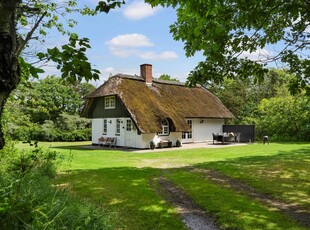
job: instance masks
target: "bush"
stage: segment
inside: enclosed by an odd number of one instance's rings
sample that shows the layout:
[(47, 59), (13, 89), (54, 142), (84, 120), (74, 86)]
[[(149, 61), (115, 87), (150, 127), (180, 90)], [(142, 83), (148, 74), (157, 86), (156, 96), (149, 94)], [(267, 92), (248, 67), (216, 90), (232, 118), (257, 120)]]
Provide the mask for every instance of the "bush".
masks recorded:
[(258, 106), (256, 111), (251, 115), (253, 116), (247, 118), (248, 123), (255, 123), (256, 135), (258, 137), (262, 137), (263, 135), (267, 135), (275, 141), (308, 141), (310, 135), (309, 117), (310, 113), (309, 112), (310, 102), (303, 93), (299, 95), (295, 96), (288, 95), (281, 97), (275, 97), (268, 99), (263, 99)]
[(68, 141), (66, 142), (75, 141), (87, 141), (91, 140), (91, 135), (90, 120), (80, 117), (76, 115), (70, 115), (63, 113), (59, 117), (55, 123), (50, 120), (45, 120), (43, 125), (30, 123), (21, 126), (17, 125), (11, 124), (7, 132), (7, 136), (15, 140), (24, 141), (32, 140), (43, 141)]
[(107, 218), (90, 206), (82, 203), (74, 198), (69, 196), (64, 190), (57, 189), (52, 183), (56, 173), (56, 169), (57, 163), (62, 159), (53, 151), (44, 151), (36, 145), (32, 151), (19, 152), (11, 145), (5, 149), (0, 151), (1, 155), (0, 180), (0, 225), (2, 230), (11, 229), (9, 230), (22, 229), (106, 229), (111, 227), (107, 223)]

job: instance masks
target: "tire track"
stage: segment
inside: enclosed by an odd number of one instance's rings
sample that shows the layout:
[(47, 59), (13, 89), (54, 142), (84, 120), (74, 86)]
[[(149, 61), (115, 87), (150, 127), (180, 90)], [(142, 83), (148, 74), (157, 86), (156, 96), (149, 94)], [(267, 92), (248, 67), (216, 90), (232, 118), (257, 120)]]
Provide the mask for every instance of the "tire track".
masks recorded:
[(189, 229), (194, 230), (217, 230), (221, 229), (216, 225), (215, 219), (210, 216), (206, 215), (205, 211), (203, 209), (199, 208), (197, 204), (183, 191), (177, 187), (171, 182), (162, 177), (156, 179), (159, 186), (159, 192), (166, 196), (167, 201), (176, 207), (176, 211), (180, 214), (184, 223)]

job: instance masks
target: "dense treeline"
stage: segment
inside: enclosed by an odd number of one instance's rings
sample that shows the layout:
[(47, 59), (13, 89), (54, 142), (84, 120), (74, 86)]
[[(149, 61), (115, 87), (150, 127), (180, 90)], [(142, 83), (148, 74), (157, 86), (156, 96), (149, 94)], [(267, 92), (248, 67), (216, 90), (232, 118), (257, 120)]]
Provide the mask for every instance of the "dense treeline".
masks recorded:
[(256, 137), (259, 141), (263, 135), (267, 135), (274, 140), (279, 141), (310, 141), (310, 100), (303, 90), (293, 95), (289, 92), (289, 87), (290, 81), (295, 77), (282, 70), (271, 70), (265, 77), (264, 81), (260, 82), (256, 82), (253, 78), (249, 77), (247, 80), (227, 79), (221, 84), (209, 84), (206, 87), (216, 94), (235, 116), (234, 124), (254, 124), (256, 129)]
[[(295, 77), (282, 70), (271, 70), (265, 77), (264, 81), (256, 82), (251, 76), (247, 80), (231, 79), (227, 79), (221, 84), (211, 83), (205, 86), (218, 96), (232, 113), (235, 115), (236, 119), (232, 121), (235, 124), (255, 124), (256, 130), (256, 136), (258, 140), (264, 135), (269, 135), (273, 140), (282, 141), (310, 141), (310, 101), (308, 96), (302, 91), (294, 95), (290, 93), (289, 88), (290, 80)], [(16, 90), (7, 103), (5, 116), (6, 124), (6, 132), (9, 137), (15, 140), (26, 141), (30, 140), (49, 141), (77, 141), (90, 140), (91, 136), (90, 120), (84, 118), (80, 118), (79, 114), (84, 102), (84, 97), (96, 88), (89, 83), (81, 83), (74, 85), (70, 84), (66, 84), (59, 78), (52, 76), (41, 80), (28, 83), (28, 87), (21, 87)]]
[(7, 103), (5, 112), (6, 130), (7, 136), (15, 140), (26, 141), (30, 140), (45, 141), (79, 141), (90, 140), (91, 134), (90, 120), (84, 118), (80, 118), (79, 114), (84, 102), (84, 97), (96, 88), (88, 83), (67, 84), (55, 76), (51, 76), (41, 80), (27, 83), (27, 88), (23, 85), (13, 92)]

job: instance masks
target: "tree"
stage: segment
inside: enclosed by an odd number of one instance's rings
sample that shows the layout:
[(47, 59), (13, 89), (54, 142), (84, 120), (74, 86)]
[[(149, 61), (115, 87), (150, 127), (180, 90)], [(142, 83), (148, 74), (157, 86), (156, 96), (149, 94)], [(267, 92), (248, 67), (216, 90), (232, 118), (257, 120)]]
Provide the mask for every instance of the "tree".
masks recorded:
[[(233, 78), (237, 76), (245, 79), (253, 75), (257, 81), (263, 80), (264, 74), (269, 71), (267, 64), (271, 62), (277, 62), (286, 66), (295, 76), (290, 83), (290, 91), (296, 93), (301, 89), (305, 89), (309, 96), (310, 93), (310, 66), (309, 53), (307, 50), (310, 46), (310, 0), (294, 0), (290, 1), (282, 0), (256, 0), (252, 1), (236, 0), (207, 0), (203, 1), (189, 0), (147, 0), (145, 1), (153, 5), (171, 6), (177, 8), (177, 21), (169, 28), (175, 40), (181, 40), (185, 43), (184, 47), (187, 56), (193, 56), (196, 52), (201, 51), (205, 57), (205, 61), (199, 63), (195, 69), (190, 73), (188, 80), (190, 85), (198, 83), (204, 83), (209, 80), (219, 83), (226, 77)], [(258, 51), (262, 51), (257, 60), (252, 60), (245, 56)], [(274, 45), (273, 52), (267, 52), (265, 48), (270, 45)]]
[[(11, 93), (17, 86), (21, 80), (21, 76), (28, 78), (31, 76), (38, 77), (38, 73), (43, 71), (29, 63), (25, 55), (25, 49), (32, 46), (29, 45), (35, 41), (44, 42), (44, 37), (47, 33), (47, 29), (54, 27), (60, 32), (69, 36), (69, 43), (61, 47), (61, 49), (57, 48), (48, 49), (46, 53), (39, 52), (37, 57), (41, 60), (49, 61), (53, 61), (57, 63), (57, 68), (61, 70), (62, 74), (62, 78), (67, 79), (72, 82), (80, 81), (83, 78), (87, 80), (99, 78), (99, 71), (92, 68), (85, 54), (86, 50), (90, 48), (88, 38), (79, 38), (78, 35), (65, 30), (63, 25), (59, 20), (59, 15), (62, 17), (68, 13), (77, 12), (84, 14), (94, 15), (98, 12), (109, 12), (109, 10), (121, 5), (124, 1), (107, 0), (107, 3), (103, 1), (99, 1), (97, 8), (92, 10), (87, 7), (80, 9), (77, 8), (77, 0), (64, 0), (63, 2), (48, 0), (31, 0), (27, 1), (19, 0), (1, 0), (0, 3), (0, 118), (2, 117), (3, 109), (7, 99)], [(0, 150), (5, 146), (1, 122), (0, 125)], [(69, 27), (73, 27), (76, 22), (71, 19), (67, 20)]]
[(293, 96), (285, 93), (280, 96), (267, 99), (263, 99), (258, 106), (257, 109), (252, 116), (248, 118), (249, 121), (255, 123), (256, 131), (260, 137), (267, 134), (275, 139), (280, 140), (286, 140), (297, 141), (295, 140), (309, 141), (310, 133), (310, 128), (309, 124), (310, 120), (310, 112), (309, 114), (310, 103), (309, 99), (303, 93), (297, 96)]
[(28, 87), (26, 89), (22, 87), (18, 87), (14, 94), (16, 99), (18, 99), (20, 103), (18, 107), (21, 109), (24, 114), (29, 116), (32, 122), (42, 124), (46, 120), (52, 120), (54, 123), (61, 113), (67, 113), (71, 115), (79, 114), (84, 102), (84, 97), (95, 89), (95, 87), (88, 83), (82, 83), (73, 85), (58, 78), (54, 76), (50, 76), (35, 82), (30, 82)]
[(167, 74), (162, 74), (158, 79), (162, 80), (173, 81), (179, 82), (179, 80), (175, 78), (171, 78), (171, 76)]
[(79, 117), (80, 110), (83, 106), (85, 97), (96, 88), (89, 83), (84, 83), (73, 85), (54, 76), (52, 76), (36, 81), (29, 81), (28, 87), (24, 87), (21, 83), (8, 99), (5, 108), (5, 116), (6, 122), (5, 133), (7, 138), (15, 140), (28, 141), (28, 140), (47, 141), (57, 140), (62, 141), (89, 140), (90, 129), (89, 128), (90, 120)]
[[(263, 82), (255, 82), (252, 76), (245, 80), (237, 79), (239, 78), (233, 79), (225, 78), (222, 83), (217, 84), (213, 83), (206, 84), (205, 87), (218, 96), (227, 108), (234, 114), (236, 118), (233, 123), (247, 124), (248, 120), (247, 118), (253, 116), (253, 112), (258, 109), (257, 108), (260, 103), (263, 99), (270, 99), (274, 97), (281, 97), (282, 95), (281, 93), (283, 90), (288, 91), (288, 87), (289, 81), (294, 77), (283, 70), (271, 69), (265, 76)], [(287, 92), (284, 96), (288, 96)]]

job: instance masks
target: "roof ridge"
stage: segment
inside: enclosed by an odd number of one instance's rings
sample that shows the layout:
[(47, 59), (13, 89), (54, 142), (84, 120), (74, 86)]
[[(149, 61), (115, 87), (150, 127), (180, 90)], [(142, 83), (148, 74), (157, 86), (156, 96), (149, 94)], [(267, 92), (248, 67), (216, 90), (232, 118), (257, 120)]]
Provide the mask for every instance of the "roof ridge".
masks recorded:
[[(118, 77), (128, 79), (136, 80), (140, 81), (144, 81), (144, 80), (141, 76), (137, 75), (122, 74), (121, 73), (114, 75), (109, 78), (116, 78)], [(184, 82), (179, 82), (175, 81), (163, 80), (154, 78), (151, 80), (155, 83), (166, 84), (173, 85), (186, 86), (186, 83)]]

